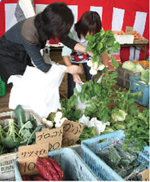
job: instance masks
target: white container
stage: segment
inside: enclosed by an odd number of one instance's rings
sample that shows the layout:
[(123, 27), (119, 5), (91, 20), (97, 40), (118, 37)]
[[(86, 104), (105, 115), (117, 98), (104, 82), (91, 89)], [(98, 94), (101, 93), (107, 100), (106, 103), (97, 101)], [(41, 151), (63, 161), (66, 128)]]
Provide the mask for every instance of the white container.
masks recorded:
[(121, 44), (133, 44), (134, 40), (134, 35), (114, 35), (115, 38), (117, 42), (119, 42)]

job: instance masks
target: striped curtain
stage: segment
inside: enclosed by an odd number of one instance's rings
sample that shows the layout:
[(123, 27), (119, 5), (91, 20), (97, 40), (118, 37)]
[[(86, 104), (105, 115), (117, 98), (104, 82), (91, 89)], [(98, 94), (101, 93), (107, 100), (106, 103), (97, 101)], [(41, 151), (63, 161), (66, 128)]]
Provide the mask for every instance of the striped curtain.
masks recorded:
[[(75, 22), (78, 20), (85, 11), (93, 10), (98, 12), (100, 14), (102, 22), (103, 29), (105, 30), (109, 29), (110, 30), (114, 30), (118, 31), (122, 30), (125, 31), (127, 25), (128, 26), (132, 26), (134, 30), (138, 31), (142, 36), (148, 39), (149, 39), (149, 1), (147, 0), (142, 0), (144, 1), (138, 0), (85, 0), (49, 0), (50, 1), (44, 0), (34, 0), (35, 10), (36, 14), (42, 11), (47, 5), (47, 4), (58, 1), (63, 1), (68, 4), (69, 8), (71, 9), (73, 13), (75, 18)], [(1, 12), (0, 21), (0, 36), (15, 23), (17, 22), (15, 15), (17, 0), (2, 0), (0, 3), (0, 14)], [(133, 60), (133, 48), (125, 47), (127, 48), (121, 48), (120, 52), (121, 61), (132, 60)], [(144, 56), (144, 52), (140, 50), (136, 50), (135, 57), (136, 60), (142, 60)], [(24, 1), (24, 5), (23, 4), (24, 9), (27, 13), (29, 12), (27, 8), (28, 7), (24, 7), (28, 4), (27, 1), (29, 0), (21, 0), (20, 1)], [(149, 57), (149, 47), (148, 45), (146, 55), (146, 59), (150, 58)]]

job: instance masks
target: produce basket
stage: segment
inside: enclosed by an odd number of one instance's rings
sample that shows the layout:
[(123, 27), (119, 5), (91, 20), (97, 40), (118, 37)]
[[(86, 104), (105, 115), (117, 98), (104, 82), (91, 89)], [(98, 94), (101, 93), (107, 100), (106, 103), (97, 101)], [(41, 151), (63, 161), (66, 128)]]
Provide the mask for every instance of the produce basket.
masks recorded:
[[(102, 160), (95, 154), (100, 151), (103, 148), (110, 145), (111, 144), (120, 140), (121, 139), (125, 138), (124, 131), (120, 130), (119, 130), (108, 134), (106, 134), (96, 137), (82, 141), (81, 146), (83, 150), (83, 159), (85, 162), (98, 177), (100, 180), (109, 181), (124, 181), (124, 179), (120, 176), (110, 167)], [(145, 155), (144, 152), (137, 157), (141, 160), (139, 160), (139, 162), (143, 162), (145, 159), (148, 165), (149, 161), (149, 158), (144, 158), (140, 157), (142, 154), (142, 156)], [(105, 140), (105, 142), (99, 143), (99, 142), (103, 140)], [(141, 159), (139, 158), (143, 158)]]
[(143, 151), (140, 153), (139, 154), (138, 158), (139, 162), (144, 163), (142, 162), (146, 162), (146, 167), (149, 168), (150, 158), (149, 153), (150, 155), (150, 150), (149, 146), (145, 146), (144, 148), (143, 146)]
[(6, 92), (6, 86), (5, 82), (2, 81), (1, 76), (0, 78), (0, 97), (5, 96)]
[[(10, 181), (14, 181), (15, 180), (15, 176), (13, 163), (17, 156), (17, 152), (13, 152), (15, 153), (8, 153), (0, 155), (0, 181), (3, 180), (1, 181), (6, 181), (6, 180)], [(13, 118), (14, 116), (14, 112), (12, 111), (8, 111), (6, 112), (0, 113), (0, 124), (3, 128), (4, 127), (8, 124), (8, 119)], [(26, 114), (26, 118), (28, 118), (31, 114), (36, 120), (38, 126), (39, 124), (40, 126), (41, 122), (37, 116), (30, 111), (26, 111), (25, 114)]]
[(144, 106), (148, 107), (149, 105), (149, 85), (147, 85), (143, 83), (140, 82), (140, 77), (131, 77), (130, 79), (130, 83), (131, 91), (132, 93), (142, 91), (143, 93), (141, 97), (137, 98), (135, 98), (135, 102), (136, 102)]
[[(63, 148), (59, 149), (49, 152), (48, 156), (51, 157), (56, 160), (61, 167), (64, 173), (64, 176), (65, 180), (74, 181), (97, 181), (99, 180), (96, 176), (89, 168), (80, 157), (73, 149), (67, 148)], [(22, 181), (22, 179), (21, 175), (19, 171), (18, 164), (18, 159), (16, 159), (16, 160), (14, 163), (15, 172), (15, 176), (17, 181)]]
[(136, 77), (141, 75), (141, 72), (135, 72), (125, 69), (120, 66), (121, 67), (119, 67), (115, 70), (118, 72), (118, 76), (116, 80), (117, 80), (117, 84), (122, 86), (123, 87), (127, 88), (128, 90), (130, 86), (130, 77)]

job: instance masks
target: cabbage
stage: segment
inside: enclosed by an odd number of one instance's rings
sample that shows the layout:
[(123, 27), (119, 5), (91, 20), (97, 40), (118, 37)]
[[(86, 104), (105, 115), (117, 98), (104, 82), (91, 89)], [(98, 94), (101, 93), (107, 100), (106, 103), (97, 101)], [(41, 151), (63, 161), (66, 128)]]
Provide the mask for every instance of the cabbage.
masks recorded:
[(122, 67), (125, 69), (135, 72), (143, 72), (144, 70), (144, 68), (138, 63), (132, 63), (132, 61), (127, 61), (123, 63)]
[(112, 118), (114, 122), (120, 121), (124, 121), (126, 117), (127, 113), (126, 113), (122, 110), (118, 108), (116, 108), (112, 110), (111, 115)]
[(143, 81), (147, 84), (149, 84), (149, 76), (150, 70), (148, 69), (144, 70), (141, 74), (141, 81)]
[(132, 71), (134, 69), (135, 65), (135, 64), (130, 61), (127, 61), (123, 63), (122, 67), (125, 69)]
[(136, 72), (143, 72), (145, 69), (138, 63), (132, 63), (135, 65), (134, 70)]

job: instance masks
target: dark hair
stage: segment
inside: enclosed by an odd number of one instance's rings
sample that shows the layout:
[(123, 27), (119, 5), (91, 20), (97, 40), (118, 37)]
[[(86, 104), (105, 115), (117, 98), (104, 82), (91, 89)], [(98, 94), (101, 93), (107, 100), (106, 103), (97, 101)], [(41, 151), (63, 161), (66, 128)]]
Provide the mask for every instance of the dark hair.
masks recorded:
[(94, 11), (86, 11), (81, 17), (79, 21), (75, 24), (75, 29), (77, 32), (79, 38), (81, 38), (81, 35), (85, 37), (88, 32), (92, 35), (93, 35), (101, 30), (102, 26), (100, 17), (98, 13)]
[(34, 23), (35, 23), (35, 28), (36, 26), (40, 38), (40, 42), (48, 40), (57, 38), (57, 39), (61, 40), (69, 34), (71, 27), (72, 26), (74, 21), (74, 17), (72, 13), (71, 9), (69, 9), (65, 3), (61, 2), (56, 2), (48, 5), (42, 12), (37, 15), (36, 15)]

